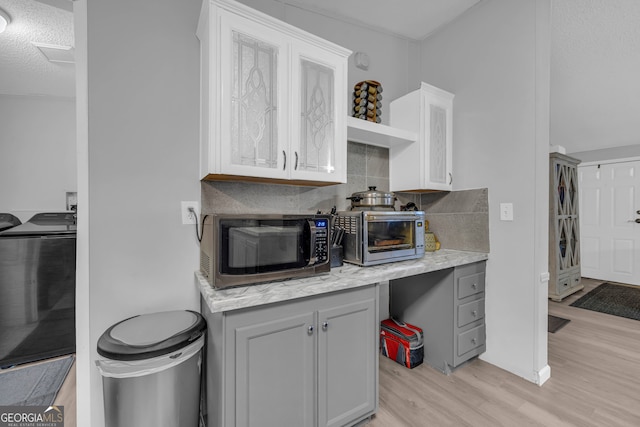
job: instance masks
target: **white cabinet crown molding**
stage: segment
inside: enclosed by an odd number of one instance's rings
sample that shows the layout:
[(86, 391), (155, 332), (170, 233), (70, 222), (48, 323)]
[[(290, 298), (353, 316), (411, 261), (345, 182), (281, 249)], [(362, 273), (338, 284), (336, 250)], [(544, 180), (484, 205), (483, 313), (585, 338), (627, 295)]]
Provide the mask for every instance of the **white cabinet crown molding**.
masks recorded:
[(262, 25), (269, 27), (282, 33), (287, 36), (298, 38), (322, 48), (331, 50), (334, 54), (349, 56), (352, 52), (351, 50), (332, 42), (315, 35), (290, 24), (280, 20), (248, 6), (233, 0), (209, 0), (211, 4), (214, 4), (221, 8), (230, 12), (242, 15), (242, 16), (251, 15), (254, 21)]

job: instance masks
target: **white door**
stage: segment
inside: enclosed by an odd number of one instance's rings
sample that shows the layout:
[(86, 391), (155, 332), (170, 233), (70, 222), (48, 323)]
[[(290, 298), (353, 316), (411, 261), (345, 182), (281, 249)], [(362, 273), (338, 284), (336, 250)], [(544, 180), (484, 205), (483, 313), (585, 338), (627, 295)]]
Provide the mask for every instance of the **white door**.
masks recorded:
[(640, 212), (640, 161), (631, 161), (618, 163), (581, 165), (578, 167), (579, 179), (579, 187), (581, 251), (581, 266), (582, 276), (631, 284), (640, 285)]

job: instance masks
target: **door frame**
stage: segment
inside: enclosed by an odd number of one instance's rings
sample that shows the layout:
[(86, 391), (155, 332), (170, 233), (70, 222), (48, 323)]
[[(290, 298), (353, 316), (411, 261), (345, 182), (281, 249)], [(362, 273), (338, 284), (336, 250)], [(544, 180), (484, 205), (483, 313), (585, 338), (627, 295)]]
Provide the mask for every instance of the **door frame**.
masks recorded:
[(597, 161), (582, 162), (577, 166), (579, 167), (590, 166), (595, 166), (604, 164), (623, 163), (638, 161), (640, 161), (640, 156), (636, 156), (638, 157), (633, 157), (614, 159), (603, 160)]

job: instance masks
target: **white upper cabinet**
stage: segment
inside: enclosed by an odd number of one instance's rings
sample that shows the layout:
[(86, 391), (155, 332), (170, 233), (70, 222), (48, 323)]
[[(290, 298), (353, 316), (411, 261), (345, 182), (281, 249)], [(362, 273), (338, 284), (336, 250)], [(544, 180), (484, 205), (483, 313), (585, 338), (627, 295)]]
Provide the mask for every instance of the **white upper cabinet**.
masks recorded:
[(231, 0), (213, 0), (204, 2), (197, 33), (201, 43), (201, 178), (216, 180), (272, 180), (290, 183), (317, 185), (346, 182), (346, 107), (348, 50)]
[(419, 89), (395, 100), (390, 103), (390, 125), (418, 133), (418, 140), (414, 143), (396, 144), (390, 148), (390, 191), (421, 191), (438, 190), (451, 191), (453, 179), (452, 162), (452, 142), (453, 94), (427, 84), (423, 82)]

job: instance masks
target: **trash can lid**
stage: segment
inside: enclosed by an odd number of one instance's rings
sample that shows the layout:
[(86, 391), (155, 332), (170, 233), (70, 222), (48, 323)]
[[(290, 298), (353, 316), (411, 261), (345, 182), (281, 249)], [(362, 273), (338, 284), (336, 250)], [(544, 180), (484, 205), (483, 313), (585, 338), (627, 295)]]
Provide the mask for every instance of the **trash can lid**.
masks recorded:
[(116, 323), (105, 331), (98, 341), (97, 350), (101, 356), (117, 360), (140, 360), (164, 355), (185, 347), (200, 337), (206, 329), (206, 323), (204, 319), (199, 313), (188, 310), (161, 312), (135, 316)]

